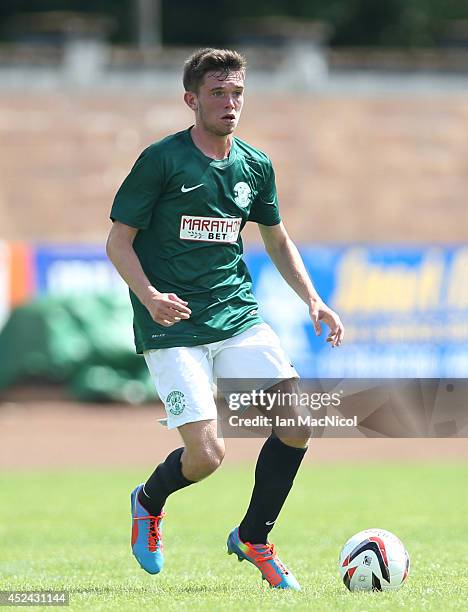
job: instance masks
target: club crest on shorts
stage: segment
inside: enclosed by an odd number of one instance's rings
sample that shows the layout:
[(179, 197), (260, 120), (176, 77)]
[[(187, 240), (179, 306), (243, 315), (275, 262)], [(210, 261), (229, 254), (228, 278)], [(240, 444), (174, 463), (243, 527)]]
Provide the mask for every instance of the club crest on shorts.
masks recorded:
[(186, 406), (185, 401), (185, 397), (184, 393), (176, 390), (175, 391), (171, 391), (167, 397), (166, 402), (170, 413), (176, 416), (182, 413)]
[(234, 187), (234, 199), (236, 203), (239, 207), (244, 208), (248, 206), (252, 198), (252, 194), (250, 186), (244, 182), (238, 182)]

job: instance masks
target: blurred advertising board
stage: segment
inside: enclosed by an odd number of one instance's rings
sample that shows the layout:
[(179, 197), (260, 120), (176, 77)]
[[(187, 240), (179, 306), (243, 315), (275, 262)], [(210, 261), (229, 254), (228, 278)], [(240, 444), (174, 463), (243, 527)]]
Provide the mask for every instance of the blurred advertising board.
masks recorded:
[(9, 270), (10, 262), (9, 258), (8, 245), (0, 240), (0, 326), (4, 322), (10, 307), (9, 284)]
[[(338, 349), (332, 349), (325, 341), (326, 329), (320, 339), (316, 337), (309, 319), (307, 307), (283, 281), (263, 250), (247, 250), (246, 258), (253, 280), (262, 315), (277, 331), (294, 364), (302, 376), (312, 378), (383, 378), (402, 377), (435, 378), (468, 378), (468, 246), (386, 246), (344, 245), (304, 247), (300, 249), (306, 265), (322, 298), (341, 315), (346, 328), (345, 343)], [(79, 295), (85, 293), (113, 293), (123, 297), (127, 288), (107, 259), (104, 248), (100, 246), (43, 245), (32, 248), (0, 242), (0, 319), (10, 308), (34, 295)]]
[(345, 341), (339, 349), (333, 349), (324, 342), (324, 337), (317, 338), (309, 321), (307, 308), (288, 286), (279, 281), (279, 275), (262, 252), (250, 252), (248, 261), (263, 316), (277, 331), (294, 364), (302, 376), (327, 378), (350, 377), (390, 378), (395, 377), (468, 377), (468, 246), (448, 247), (423, 246), (419, 247), (389, 246), (383, 247), (348, 245), (337, 247), (305, 247), (300, 250), (306, 265), (322, 298), (339, 313), (346, 327)]
[(39, 295), (79, 295), (83, 293), (95, 293), (126, 292), (126, 286), (108, 260), (103, 246), (87, 245), (78, 246), (64, 245), (57, 245), (49, 246), (43, 245), (35, 249), (36, 290)]
[(0, 240), (0, 329), (7, 318), (10, 309), (18, 305), (29, 299), (34, 292), (34, 272), (33, 251), (28, 245), (21, 243), (10, 243)]

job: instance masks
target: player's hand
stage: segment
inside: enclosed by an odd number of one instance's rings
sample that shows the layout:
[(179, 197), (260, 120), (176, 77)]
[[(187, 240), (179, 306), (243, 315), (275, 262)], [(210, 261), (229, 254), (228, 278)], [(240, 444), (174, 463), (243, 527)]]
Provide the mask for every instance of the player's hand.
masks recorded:
[(154, 321), (157, 323), (167, 327), (171, 326), (179, 322), (190, 318), (191, 312), (187, 302), (183, 300), (173, 293), (161, 293), (154, 290), (145, 305)]
[(322, 332), (322, 327), (321, 322), (324, 322), (330, 329), (327, 340), (333, 348), (341, 345), (344, 335), (344, 327), (338, 314), (336, 313), (320, 300), (311, 303), (309, 309), (310, 316), (317, 336), (320, 336)]

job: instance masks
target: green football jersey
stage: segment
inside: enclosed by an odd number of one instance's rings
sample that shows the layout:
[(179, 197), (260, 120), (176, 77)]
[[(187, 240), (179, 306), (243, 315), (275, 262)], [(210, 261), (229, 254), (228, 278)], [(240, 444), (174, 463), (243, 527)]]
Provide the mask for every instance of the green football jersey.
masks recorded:
[(187, 302), (192, 314), (188, 320), (183, 320), (169, 327), (157, 324), (131, 290), (130, 295), (134, 313), (134, 327), (136, 350), (140, 353), (148, 349), (198, 345), (222, 340), (238, 334), (261, 321), (256, 300), (252, 292), (252, 281), (242, 257), (243, 247), (240, 233), (248, 220), (271, 226), (280, 223), (274, 173), (271, 162), (264, 153), (237, 138), (233, 139), (229, 157), (223, 160), (214, 160), (206, 156), (194, 145), (189, 128), (156, 142), (143, 151), (117, 193), (111, 210), (111, 219), (139, 229), (133, 245), (142, 267), (152, 285), (160, 292), (174, 293)]

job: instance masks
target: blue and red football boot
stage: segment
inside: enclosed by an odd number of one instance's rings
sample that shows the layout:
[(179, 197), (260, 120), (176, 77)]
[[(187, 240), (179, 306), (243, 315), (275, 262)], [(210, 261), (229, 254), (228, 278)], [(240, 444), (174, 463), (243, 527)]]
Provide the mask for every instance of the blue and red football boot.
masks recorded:
[(161, 532), (163, 513), (158, 516), (151, 516), (138, 500), (138, 495), (144, 484), (140, 484), (132, 491), (131, 497), (132, 530), (131, 541), (132, 551), (141, 567), (150, 574), (157, 574), (162, 570), (164, 561), (163, 551), (162, 530)]
[(247, 542), (243, 542), (239, 537), (239, 530), (236, 526), (230, 533), (227, 542), (227, 550), (228, 554), (236, 554), (239, 561), (247, 560), (259, 569), (264, 580), (268, 582), (272, 588), (283, 589), (301, 590), (300, 586), (293, 574), (289, 571), (276, 554), (275, 546), (272, 544), (251, 544)]

